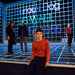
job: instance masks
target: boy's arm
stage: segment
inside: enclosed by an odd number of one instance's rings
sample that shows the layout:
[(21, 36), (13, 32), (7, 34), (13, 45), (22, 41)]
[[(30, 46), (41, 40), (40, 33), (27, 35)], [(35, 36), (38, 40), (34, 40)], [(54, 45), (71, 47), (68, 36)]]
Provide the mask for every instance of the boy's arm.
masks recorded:
[(50, 48), (48, 40), (47, 41), (47, 47), (46, 58), (46, 63), (49, 63), (50, 57)]
[(34, 43), (32, 43), (32, 52), (30, 62), (34, 59), (35, 55)]

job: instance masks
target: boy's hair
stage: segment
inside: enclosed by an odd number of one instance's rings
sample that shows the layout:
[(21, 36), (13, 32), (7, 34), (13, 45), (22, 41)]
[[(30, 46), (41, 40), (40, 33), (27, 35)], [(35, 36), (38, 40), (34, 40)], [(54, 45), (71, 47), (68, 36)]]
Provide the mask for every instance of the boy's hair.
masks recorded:
[(38, 32), (42, 32), (43, 33), (42, 29), (41, 28), (37, 28), (36, 33)]

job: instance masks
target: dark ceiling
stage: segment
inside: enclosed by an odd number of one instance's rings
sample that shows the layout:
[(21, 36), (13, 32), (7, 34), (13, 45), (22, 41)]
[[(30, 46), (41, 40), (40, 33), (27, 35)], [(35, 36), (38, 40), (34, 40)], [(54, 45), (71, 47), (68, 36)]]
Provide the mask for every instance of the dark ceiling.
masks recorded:
[(0, 0), (1, 2), (5, 4), (15, 2), (20, 1), (22, 0)]

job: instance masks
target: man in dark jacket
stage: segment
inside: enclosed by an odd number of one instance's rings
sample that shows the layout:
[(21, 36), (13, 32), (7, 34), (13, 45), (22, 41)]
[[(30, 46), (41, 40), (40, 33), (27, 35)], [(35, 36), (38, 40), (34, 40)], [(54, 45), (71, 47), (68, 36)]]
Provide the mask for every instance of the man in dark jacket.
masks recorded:
[(24, 25), (24, 21), (21, 22), (22, 25), (19, 27), (18, 34), (20, 41), (21, 49), (23, 53), (23, 40), (24, 42), (25, 48), (25, 52), (27, 52), (27, 43), (28, 31), (27, 27)]
[(14, 26), (14, 22), (9, 23), (11, 24), (6, 28), (7, 37), (8, 41), (8, 54), (12, 54), (13, 52), (12, 53), (12, 49), (14, 42), (15, 33)]

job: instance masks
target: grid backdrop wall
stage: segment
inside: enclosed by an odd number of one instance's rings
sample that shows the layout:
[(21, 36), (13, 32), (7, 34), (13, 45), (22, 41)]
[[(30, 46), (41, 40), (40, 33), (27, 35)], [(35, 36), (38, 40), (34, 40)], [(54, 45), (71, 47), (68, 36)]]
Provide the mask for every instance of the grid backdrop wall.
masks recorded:
[[(74, 17), (73, 12), (74, 14), (73, 0), (36, 0), (38, 1), (33, 1), (25, 3), (18, 4), (17, 2), (17, 4), (13, 3), (13, 4), (6, 7), (6, 27), (11, 24), (10, 23), (11, 20), (14, 21), (15, 25), (15, 30), (17, 37), (18, 35), (18, 28), (21, 24), (21, 21), (25, 21), (25, 25), (28, 27), (29, 35), (27, 42), (28, 40), (28, 42), (32, 42), (34, 38), (33, 39), (33, 34), (35, 30), (36, 32), (37, 27), (41, 27), (43, 30), (43, 38), (45, 38), (52, 42), (60, 42), (63, 40), (61, 39), (66, 37), (66, 33), (65, 30), (68, 24), (72, 24), (73, 35), (74, 33)], [(75, 36), (74, 37), (75, 39)]]

